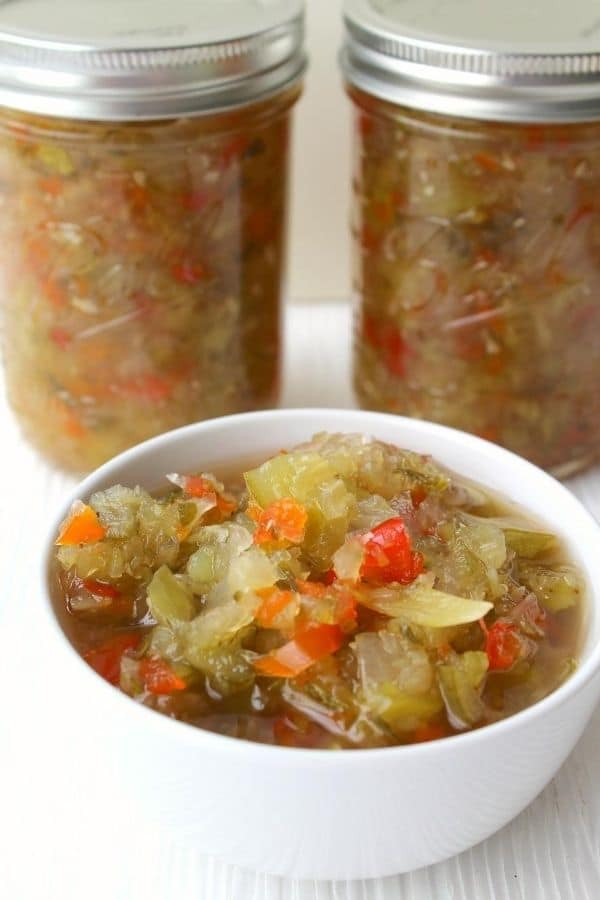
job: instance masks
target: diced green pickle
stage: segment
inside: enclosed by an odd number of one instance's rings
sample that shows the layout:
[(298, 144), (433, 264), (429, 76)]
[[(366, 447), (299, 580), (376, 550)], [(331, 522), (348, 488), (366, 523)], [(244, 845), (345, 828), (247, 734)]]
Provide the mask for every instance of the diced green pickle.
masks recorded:
[(485, 711), (483, 702), (481, 698), (482, 684), (488, 669), (488, 659), (485, 653), (476, 651), (467, 651), (448, 663), (438, 666), (438, 681), (441, 693), (445, 703), (450, 723), (459, 730), (463, 730), (480, 722), (484, 716)]
[(552, 569), (546, 567), (524, 564), (520, 570), (520, 576), (524, 584), (535, 593), (539, 601), (545, 608), (554, 613), (573, 607), (579, 603), (583, 592), (583, 587), (580, 576), (573, 567), (563, 565)]
[(181, 578), (173, 574), (167, 566), (162, 566), (155, 573), (148, 587), (147, 596), (149, 609), (158, 624), (171, 627), (180, 622), (186, 622), (193, 618), (196, 608), (191, 589)]
[(504, 529), (507, 546), (521, 557), (533, 559), (557, 547), (557, 540), (554, 535), (546, 532), (534, 531), (509, 527)]

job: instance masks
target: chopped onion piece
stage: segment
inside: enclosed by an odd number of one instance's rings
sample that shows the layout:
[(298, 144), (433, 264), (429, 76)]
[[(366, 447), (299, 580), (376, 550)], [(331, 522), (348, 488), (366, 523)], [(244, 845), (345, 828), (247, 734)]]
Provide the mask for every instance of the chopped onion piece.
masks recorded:
[(255, 590), (272, 586), (277, 581), (279, 574), (276, 568), (266, 554), (257, 548), (252, 547), (230, 561), (227, 577), (227, 585), (233, 593)]
[(332, 558), (333, 566), (336, 575), (339, 579), (349, 581), (355, 582), (359, 580), (361, 567), (362, 567), (365, 555), (365, 549), (363, 544), (358, 537), (351, 537), (345, 541), (343, 545), (335, 552)]
[(360, 603), (378, 612), (391, 617), (400, 617), (411, 623), (428, 627), (446, 627), (474, 622), (484, 617), (492, 608), (492, 604), (486, 601), (473, 600), (452, 595), (428, 586), (420, 577), (412, 585), (378, 588), (361, 592), (358, 598)]
[(233, 638), (240, 630), (252, 622), (260, 601), (252, 592), (246, 592), (240, 598), (203, 612), (180, 629), (179, 634), (182, 641), (185, 657), (191, 664), (195, 666), (195, 654), (208, 650), (213, 649)]
[(410, 693), (424, 693), (431, 688), (433, 681), (433, 670), (426, 651), (417, 644), (402, 635), (381, 631), (379, 632), (364, 632), (357, 635), (353, 644), (356, 654), (360, 679), (363, 689), (368, 691), (386, 683), (393, 684), (401, 690)]

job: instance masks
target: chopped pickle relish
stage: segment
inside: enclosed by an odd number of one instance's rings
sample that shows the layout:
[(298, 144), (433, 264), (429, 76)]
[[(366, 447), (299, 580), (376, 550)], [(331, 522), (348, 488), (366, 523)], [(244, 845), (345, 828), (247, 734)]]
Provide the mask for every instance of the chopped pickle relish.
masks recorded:
[(360, 435), (321, 434), (295, 449), (278, 454), (225, 485), (211, 474), (168, 474), (169, 491), (157, 495), (119, 484), (74, 504), (56, 539), (56, 583), (59, 614), (69, 637), (92, 669), (140, 703), (176, 719), (229, 736), (292, 747), (365, 748), (429, 741), (493, 723), (534, 703), (556, 689), (572, 671), (579, 640), (584, 592), (582, 577), (555, 536), (482, 487), (462, 479), (423, 456)]

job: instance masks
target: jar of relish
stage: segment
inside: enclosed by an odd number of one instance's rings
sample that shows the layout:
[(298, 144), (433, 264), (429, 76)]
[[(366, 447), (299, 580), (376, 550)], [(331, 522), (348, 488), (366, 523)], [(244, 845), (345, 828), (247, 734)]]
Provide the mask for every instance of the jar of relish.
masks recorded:
[(279, 313), (285, 262), (286, 183), (290, 111), (298, 95), (305, 62), (302, 47), (302, 3), (298, 0), (222, 0), (218, 3), (95, 1), (79, 5), (60, 0), (54, 3), (10, 4), (0, 9), (0, 301), (8, 398), (27, 436), (49, 457), (66, 468), (85, 471), (148, 436), (206, 417), (272, 405), (277, 399), (280, 356)]
[(596, 4), (581, 0), (559, 7), (533, 1), (526, 9), (512, 0), (483, 9), (477, 0), (402, 0), (345, 0), (347, 35), (341, 61), (354, 112), (353, 244), (356, 309), (354, 376), (358, 399), (366, 407), (429, 419), (479, 434), (509, 448), (562, 476), (589, 465), (600, 454), (600, 37)]

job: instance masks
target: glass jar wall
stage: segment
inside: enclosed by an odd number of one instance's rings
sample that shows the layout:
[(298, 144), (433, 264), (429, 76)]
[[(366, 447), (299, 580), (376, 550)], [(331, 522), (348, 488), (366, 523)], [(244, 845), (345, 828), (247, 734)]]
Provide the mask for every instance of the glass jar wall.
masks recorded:
[(416, 111), (350, 87), (354, 107), (355, 151), (353, 234), (357, 306), (353, 377), (359, 400), (365, 407), (429, 419), (466, 430), (498, 442), (562, 476), (588, 465), (600, 452), (600, 122), (552, 124), (497, 123)]
[(0, 301), (3, 311), (3, 344), (9, 400), (30, 440), (58, 463), (73, 470), (86, 470), (146, 437), (201, 418), (272, 405), (277, 397), (279, 362), (279, 310), (284, 264), (286, 180), (290, 107), (299, 90), (293, 87), (270, 99), (229, 112), (196, 117), (123, 123), (65, 120), (3, 110), (0, 119)]

